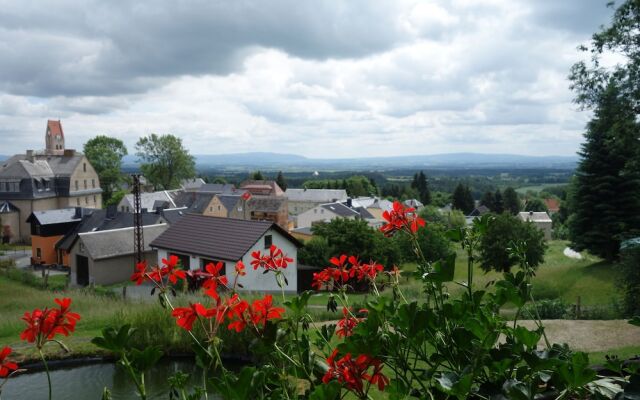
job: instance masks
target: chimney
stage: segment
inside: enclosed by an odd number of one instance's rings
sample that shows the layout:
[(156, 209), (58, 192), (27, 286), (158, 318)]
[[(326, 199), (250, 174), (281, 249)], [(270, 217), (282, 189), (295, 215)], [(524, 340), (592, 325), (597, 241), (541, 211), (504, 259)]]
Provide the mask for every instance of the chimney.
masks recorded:
[(28, 161), (33, 162), (34, 156), (34, 151), (32, 150), (27, 150), (26, 153), (26, 157)]
[(163, 207), (161, 206), (157, 206), (155, 209), (155, 214), (160, 215), (162, 214)]
[(347, 206), (350, 208), (352, 208), (352, 198), (350, 197), (348, 198), (347, 199)]
[(533, 211), (529, 211), (529, 215), (532, 216), (533, 216)]
[(109, 219), (113, 219), (116, 217), (117, 209), (117, 205), (108, 205), (106, 209), (106, 218)]
[(81, 219), (83, 216), (83, 208), (81, 207), (75, 207), (75, 210), (74, 219)]
[(142, 211), (140, 212), (144, 214), (148, 212), (148, 208), (143, 208), (140, 210)]
[(63, 156), (66, 157), (71, 157), (75, 155), (75, 150), (73, 149), (65, 149), (63, 153)]

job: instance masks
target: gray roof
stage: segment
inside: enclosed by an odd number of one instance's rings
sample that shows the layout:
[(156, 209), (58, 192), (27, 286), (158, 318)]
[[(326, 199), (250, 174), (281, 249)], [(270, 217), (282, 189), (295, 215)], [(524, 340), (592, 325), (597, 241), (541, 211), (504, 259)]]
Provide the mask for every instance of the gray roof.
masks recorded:
[(290, 188), (285, 191), (285, 195), (290, 201), (309, 202), (326, 203), (346, 200), (348, 196), (345, 189), (296, 189)]
[[(35, 211), (31, 214), (27, 220), (28, 223), (32, 217), (36, 219), (40, 225), (48, 225), (53, 224), (66, 223), (75, 221), (79, 221), (82, 217), (76, 217), (76, 209), (72, 207), (72, 208), (57, 209), (42, 211)], [(90, 213), (92, 209), (83, 209), (83, 213)]]
[(408, 199), (403, 202), (404, 205), (409, 207), (416, 208), (416, 209), (424, 206), (423, 203), (416, 199)]
[(171, 194), (173, 199), (174, 207), (187, 207), (190, 212), (202, 214), (205, 209), (211, 201), (215, 194), (206, 192), (196, 192), (176, 191)]
[(233, 193), (237, 190), (234, 184), (213, 184), (205, 184), (201, 185), (198, 191), (204, 193), (212, 193), (216, 194), (223, 193)]
[(162, 217), (170, 224), (173, 224), (178, 220), (187, 212), (188, 212), (188, 208), (184, 207), (180, 207), (182, 208), (163, 209), (161, 212)]
[(520, 212), (519, 215), (520, 218), (525, 221), (540, 222), (552, 222), (551, 218), (549, 216), (546, 212)]
[[(82, 221), (71, 231), (56, 243), (56, 248), (65, 250), (69, 250), (73, 245), (77, 239), (80, 233), (117, 229), (131, 227), (133, 226), (133, 213), (123, 212), (117, 212), (111, 217), (107, 219), (107, 210), (103, 209), (90, 209), (86, 211)], [(142, 213), (142, 221), (143, 225), (151, 225), (159, 223), (162, 219), (161, 215), (154, 213)]]
[(301, 228), (296, 228), (291, 231), (293, 232), (308, 235), (312, 235), (312, 227), (299, 227)]
[(229, 211), (231, 211), (236, 205), (241, 198), (241, 196), (239, 195), (230, 195), (219, 194), (215, 195), (225, 208)]
[(287, 203), (287, 199), (283, 197), (271, 196), (252, 196), (247, 203), (247, 207), (249, 211), (270, 212), (277, 212), (283, 209)]
[(165, 249), (183, 253), (205, 256), (213, 259), (220, 260), (236, 261), (242, 258), (263, 235), (270, 229), (276, 230), (295, 245), (300, 246), (299, 242), (286, 231), (273, 222), (244, 220), (238, 219), (213, 217), (194, 214), (186, 214), (157, 238), (153, 241), (149, 242), (152, 247)]
[(361, 218), (366, 219), (376, 219), (366, 208), (362, 207), (358, 207), (353, 209), (358, 212)]
[(198, 189), (202, 187), (205, 183), (205, 181), (201, 178), (196, 178), (192, 179), (188, 179), (182, 180), (181, 184), (182, 188), (187, 190), (190, 189)]
[[(134, 254), (133, 227), (130, 228), (126, 228), (84, 233), (79, 234), (80, 240), (84, 245), (87, 253), (95, 260), (117, 257)], [(145, 241), (144, 251), (147, 252), (152, 250), (149, 243), (158, 237), (167, 229), (168, 225), (164, 224), (158, 224), (143, 227), (143, 233)]]
[(323, 204), (319, 206), (341, 217), (356, 217), (360, 215), (358, 212), (352, 209), (341, 203), (330, 203), (326, 204)]
[(83, 154), (75, 152), (71, 155), (51, 155), (35, 154), (31, 162), (26, 154), (18, 154), (3, 162), (0, 171), (0, 176), (4, 177), (23, 178), (47, 176), (62, 176), (69, 177), (83, 158)]
[[(141, 203), (141, 208), (145, 208), (150, 211), (154, 209), (154, 205), (157, 201), (162, 202), (168, 202), (171, 207), (176, 207), (172, 197), (170, 194), (176, 191), (158, 191), (152, 192), (141, 193), (140, 197)], [(133, 208), (134, 201), (133, 194), (127, 194), (121, 202), (121, 203), (125, 202), (129, 204)]]

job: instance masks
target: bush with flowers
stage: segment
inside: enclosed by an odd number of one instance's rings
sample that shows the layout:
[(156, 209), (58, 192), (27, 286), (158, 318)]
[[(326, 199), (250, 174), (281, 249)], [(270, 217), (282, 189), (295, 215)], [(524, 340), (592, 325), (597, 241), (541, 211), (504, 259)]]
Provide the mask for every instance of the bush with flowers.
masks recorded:
[[(162, 265), (150, 268), (144, 263), (139, 264), (132, 278), (136, 283), (151, 282), (161, 305), (192, 340), (196, 361), (203, 371), (201, 387), (187, 388), (185, 374), (178, 372), (171, 380), (170, 399), (201, 399), (210, 388), (225, 399), (342, 399), (346, 397), (364, 399), (382, 396), (391, 399), (566, 399), (589, 398), (640, 399), (640, 375), (638, 366), (610, 357), (606, 366), (611, 376), (600, 376), (589, 364), (587, 355), (548, 341), (540, 317), (536, 316), (536, 329), (528, 329), (517, 323), (526, 303), (535, 303), (530, 282), (535, 273), (526, 261), (527, 243), (512, 243), (510, 251), (520, 261), (518, 270), (506, 273), (489, 288), (476, 289), (473, 282), (474, 261), (478, 259), (478, 246), (491, 220), (487, 217), (477, 219), (470, 228), (451, 230), (450, 237), (461, 244), (468, 256), (467, 281), (454, 282), (455, 254), (434, 263), (426, 260), (417, 241), (419, 229), (429, 229), (414, 210), (395, 203), (393, 209), (383, 215), (386, 223), (381, 229), (385, 236), (406, 235), (419, 261), (415, 277), (422, 283), (423, 295), (419, 300), (407, 301), (400, 284), (401, 272), (397, 267), (387, 270), (375, 261), (361, 260), (355, 255), (341, 255), (332, 258), (328, 267), (314, 275), (314, 289), (330, 291), (327, 308), (337, 313), (337, 323), (317, 323), (308, 311), (309, 291), (287, 300), (283, 292), (288, 283), (282, 272), (292, 260), (274, 245), (266, 253), (254, 252), (250, 268), (263, 270), (266, 279), (275, 279), (282, 291), (282, 300), (278, 305), (270, 293), (252, 301), (246, 300), (240, 290), (240, 277), (244, 275), (246, 266), (239, 261), (230, 277), (220, 275), (222, 264), (210, 264), (202, 271), (188, 273), (180, 269), (177, 257), (162, 260)], [(129, 344), (135, 328), (127, 326), (106, 328), (93, 343), (116, 354), (120, 364), (133, 380), (141, 398), (146, 399), (145, 375), (162, 354), (161, 349), (151, 346), (140, 350)], [(228, 368), (220, 351), (223, 344), (222, 331), (250, 334), (253, 362), (238, 371)], [(189, 273), (201, 280), (206, 300), (179, 307), (173, 306), (174, 285), (187, 278)], [(355, 309), (350, 297), (353, 287), (368, 286), (371, 294), (364, 308)], [(55, 332), (68, 333), (77, 317), (67, 312), (64, 323)], [(0, 354), (0, 378), (18, 367), (4, 361), (5, 351)], [(454, 298), (448, 295), (447, 284), (456, 284), (465, 288), (462, 296)], [(506, 321), (499, 311), (507, 305), (516, 308), (515, 319)], [(388, 286), (392, 295), (380, 296), (381, 286)], [(53, 339), (46, 332), (36, 343)], [(59, 313), (65, 313), (64, 300)], [(640, 325), (639, 318), (630, 323)], [(106, 389), (103, 399), (110, 398)]]

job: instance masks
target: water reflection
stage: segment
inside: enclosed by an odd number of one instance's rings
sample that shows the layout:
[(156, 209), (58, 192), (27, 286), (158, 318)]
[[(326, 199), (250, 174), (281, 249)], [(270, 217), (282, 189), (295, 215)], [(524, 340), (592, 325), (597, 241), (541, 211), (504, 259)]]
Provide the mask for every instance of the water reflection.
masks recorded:
[[(113, 364), (105, 363), (70, 368), (58, 369), (51, 372), (54, 399), (100, 399), (105, 386), (111, 389), (113, 400), (128, 400), (139, 399), (135, 392), (135, 387), (124, 371)], [(197, 368), (192, 360), (167, 360), (161, 362), (149, 373), (145, 377), (146, 386), (149, 399), (167, 399), (169, 388), (168, 378), (178, 370), (191, 375), (190, 385), (201, 384), (202, 380), (202, 371)], [(44, 372), (27, 374), (11, 379), (2, 389), (2, 400), (27, 399), (34, 400), (47, 399), (47, 380)], [(218, 398), (209, 396), (209, 400)]]

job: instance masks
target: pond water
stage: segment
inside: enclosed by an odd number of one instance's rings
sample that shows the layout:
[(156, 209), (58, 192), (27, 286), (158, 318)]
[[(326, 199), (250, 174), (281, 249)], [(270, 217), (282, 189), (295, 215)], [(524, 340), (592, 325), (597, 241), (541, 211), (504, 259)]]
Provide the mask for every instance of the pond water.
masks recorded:
[[(129, 377), (122, 369), (111, 363), (101, 363), (68, 368), (62, 368), (51, 371), (54, 399), (101, 399), (103, 387), (108, 387), (112, 394), (113, 400), (126, 400), (140, 399), (136, 394), (135, 387)], [(148, 373), (145, 377), (148, 399), (168, 399), (169, 386), (168, 378), (176, 372), (181, 371), (191, 375), (191, 385), (201, 383), (202, 374), (192, 360), (167, 360), (161, 362)], [(47, 379), (45, 372), (36, 372), (37, 373), (24, 374), (10, 380), (2, 387), (2, 400), (27, 399), (31, 400), (48, 399)], [(213, 400), (219, 398), (209, 394), (209, 399)]]

